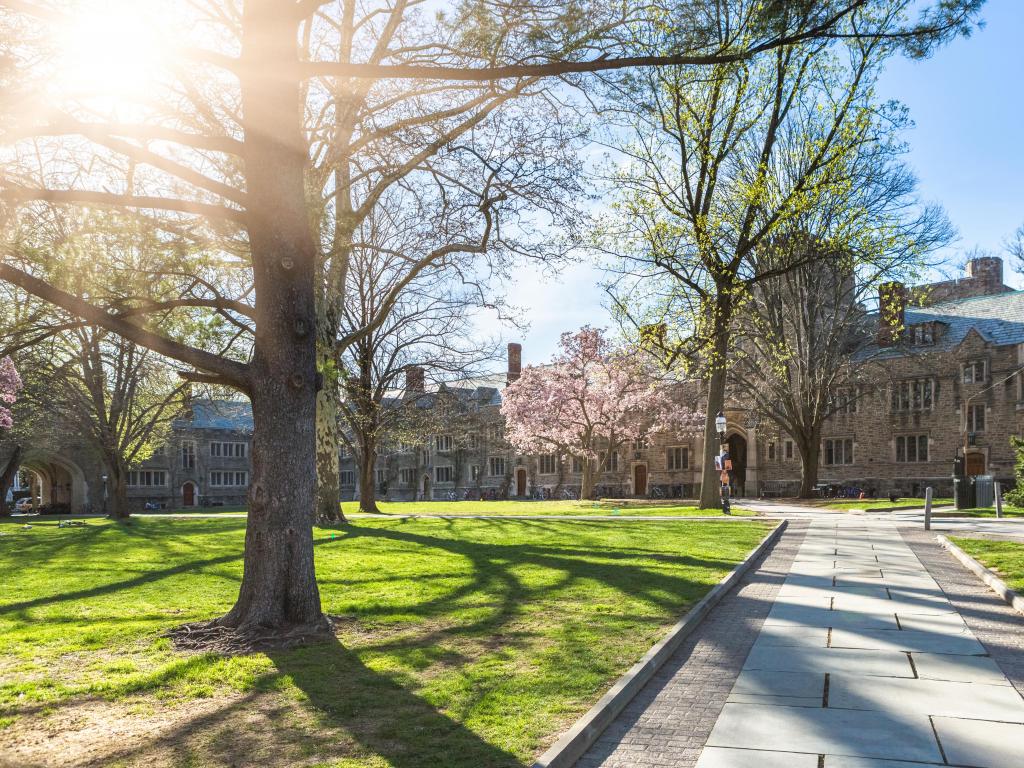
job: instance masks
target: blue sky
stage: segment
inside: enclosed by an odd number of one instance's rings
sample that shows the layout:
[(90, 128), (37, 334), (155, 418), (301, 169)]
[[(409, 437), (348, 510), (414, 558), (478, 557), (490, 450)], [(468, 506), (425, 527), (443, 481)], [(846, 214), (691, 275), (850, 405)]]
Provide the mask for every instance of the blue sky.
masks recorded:
[[(923, 61), (891, 60), (879, 85), (880, 97), (900, 100), (909, 107), (915, 126), (906, 136), (911, 148), (905, 159), (918, 175), (923, 199), (943, 205), (961, 239), (943, 253), (948, 269), (954, 273), (965, 251), (975, 246), (999, 252), (1003, 242), (1024, 220), (1024, 39), (1024, 0), (989, 0), (982, 13), (986, 26), (967, 40), (958, 40)], [(600, 272), (586, 263), (565, 269), (559, 278), (544, 277), (538, 272), (522, 271), (510, 289), (510, 302), (522, 308), (531, 326), (525, 334), (506, 330), (504, 336), (524, 343), (524, 363), (544, 363), (555, 350), (559, 333), (586, 325), (611, 326), (598, 283)], [(1024, 288), (1024, 277), (1007, 274), (1007, 283)]]

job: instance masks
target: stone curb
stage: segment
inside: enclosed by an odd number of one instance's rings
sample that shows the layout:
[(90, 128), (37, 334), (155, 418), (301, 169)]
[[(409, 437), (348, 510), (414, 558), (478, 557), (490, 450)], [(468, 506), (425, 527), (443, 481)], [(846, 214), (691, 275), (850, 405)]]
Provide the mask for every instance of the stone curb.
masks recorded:
[(969, 555), (942, 534), (937, 534), (936, 538), (939, 542), (943, 546), (965, 566), (974, 573), (982, 580), (1007, 603), (1019, 613), (1024, 614), (1024, 597), (1011, 588), (991, 570)]
[(788, 525), (788, 521), (782, 520), (752, 552), (692, 607), (661, 641), (655, 645), (609, 689), (607, 693), (567, 731), (533, 764), (532, 768), (570, 768), (597, 740), (601, 734), (669, 659), (683, 641), (751, 567), (780, 537)]

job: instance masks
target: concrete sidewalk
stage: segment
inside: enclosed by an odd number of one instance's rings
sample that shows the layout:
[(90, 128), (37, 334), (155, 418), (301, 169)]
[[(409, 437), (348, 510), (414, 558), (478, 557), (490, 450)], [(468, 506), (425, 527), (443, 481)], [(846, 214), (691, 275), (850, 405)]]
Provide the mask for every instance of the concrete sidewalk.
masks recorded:
[(843, 518), (813, 521), (696, 763), (699, 768), (902, 768), (951, 765), (979, 768), (1024, 768), (1024, 701), (892, 523)]

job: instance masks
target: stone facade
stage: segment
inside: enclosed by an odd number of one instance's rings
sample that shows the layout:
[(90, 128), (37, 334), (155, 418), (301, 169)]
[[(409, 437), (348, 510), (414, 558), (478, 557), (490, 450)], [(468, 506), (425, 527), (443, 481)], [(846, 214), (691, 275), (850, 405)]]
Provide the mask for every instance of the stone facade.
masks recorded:
[[(880, 328), (879, 344), (864, 353), (865, 361), (877, 370), (878, 387), (861, 393), (854, 406), (830, 419), (824, 428), (819, 481), (859, 488), (882, 495), (894, 491), (903, 495), (921, 495), (928, 485), (941, 495), (951, 495), (954, 458), (964, 455), (968, 475), (990, 475), (1008, 487), (1013, 481), (1014, 457), (1009, 437), (1021, 435), (1024, 427), (1024, 392), (1020, 370), (1024, 364), (1024, 293), (1002, 285), (1002, 260), (987, 256), (970, 262), (964, 279), (916, 287), (907, 294), (924, 306), (906, 306), (901, 330), (890, 341), (885, 328)], [(770, 428), (762, 431), (758, 473), (761, 490), (792, 494), (799, 485), (800, 460), (791, 461), (778, 450), (789, 438)]]
[[(1014, 458), (1009, 438), (1024, 431), (1024, 291), (1013, 291), (1002, 284), (1002, 261), (987, 257), (971, 261), (963, 279), (910, 288), (886, 285), (886, 301), (910, 301), (871, 320), (879, 325), (877, 345), (863, 353), (878, 386), (860, 392), (854, 406), (830, 419), (824, 427), (819, 481), (885, 494), (918, 495), (928, 485), (944, 496), (951, 492), (953, 461), (958, 452), (964, 453), (968, 475), (990, 475), (1007, 485), (1012, 482)], [(522, 348), (511, 344), (507, 371), (495, 379), (423, 392), (423, 371), (409, 370), (407, 392), (422, 408), (442, 408), (452, 418), (427, 434), (404, 440), (385, 440), (375, 466), (376, 492), (383, 500), (579, 497), (582, 469), (569, 458), (520, 455), (505, 442), (500, 411), (502, 388), (519, 377)], [(245, 505), (250, 468), (251, 412), (245, 402), (196, 402), (189, 416), (174, 423), (170, 443), (134, 471), (128, 493), (137, 508), (150, 501), (166, 508)], [(699, 494), (703, 445), (701, 435), (652, 435), (640, 443), (621, 447), (611, 469), (595, 480), (600, 496), (692, 497)], [(798, 489), (802, 463), (794, 440), (767, 422), (753, 417), (738, 401), (726, 407), (728, 445), (734, 462), (734, 492), (738, 495), (792, 495)], [(25, 465), (39, 477), (51, 477), (50, 499), (70, 501), (75, 511), (102, 506), (101, 467), (80, 453), (32, 458)], [(343, 499), (358, 496), (358, 472), (354, 457), (341, 453)], [(696, 401), (702, 383), (690, 382), (684, 399)]]
[(171, 440), (130, 475), (128, 493), (134, 507), (139, 508), (150, 502), (169, 508), (245, 506), (250, 477), (252, 417), (248, 403), (229, 401), (202, 401), (194, 403), (187, 417), (173, 422)]

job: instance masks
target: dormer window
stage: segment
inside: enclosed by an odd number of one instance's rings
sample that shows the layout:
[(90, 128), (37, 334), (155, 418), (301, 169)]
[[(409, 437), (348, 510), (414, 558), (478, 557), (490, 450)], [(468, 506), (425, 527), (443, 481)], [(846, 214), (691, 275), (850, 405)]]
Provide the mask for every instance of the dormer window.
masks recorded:
[(909, 326), (907, 329), (907, 335), (909, 343), (914, 346), (932, 345), (935, 341), (935, 330), (934, 323), (929, 322)]

